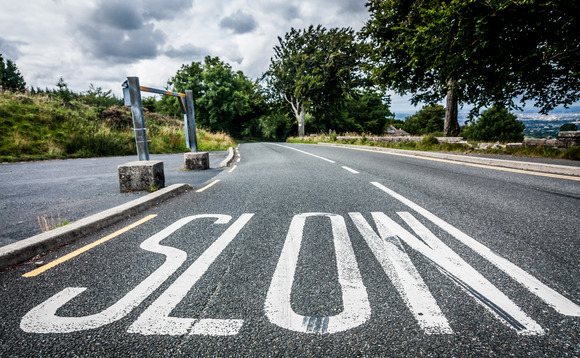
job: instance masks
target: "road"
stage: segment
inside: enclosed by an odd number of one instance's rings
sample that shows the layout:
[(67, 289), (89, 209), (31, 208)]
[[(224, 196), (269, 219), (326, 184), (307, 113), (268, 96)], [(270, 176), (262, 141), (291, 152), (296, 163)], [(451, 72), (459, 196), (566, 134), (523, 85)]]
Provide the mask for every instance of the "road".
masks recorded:
[[(147, 194), (146, 192), (119, 193), (119, 187), (117, 166), (137, 160), (135, 156), (96, 158), (2, 164), (0, 164), (0, 233), (0, 247), (42, 233), (38, 218), (45, 218), (50, 221), (59, 222), (72, 222), (130, 201)], [(163, 160), (166, 185), (181, 183), (198, 185), (216, 175), (217, 167), (226, 155), (226, 151), (210, 152), (210, 170), (193, 172), (183, 171), (183, 154), (159, 154), (151, 155), (151, 160)]]
[[(291, 144), (258, 143), (241, 145), (239, 161), (204, 184), (137, 216), (47, 255), (44, 262), (51, 262), (92, 243), (96, 245), (53, 267), (24, 264), (1, 274), (0, 356), (93, 356), (164, 356), (487, 356), (580, 357), (580, 274), (579, 257), (580, 181), (568, 179), (359, 150)], [(118, 233), (132, 223), (138, 226)]]

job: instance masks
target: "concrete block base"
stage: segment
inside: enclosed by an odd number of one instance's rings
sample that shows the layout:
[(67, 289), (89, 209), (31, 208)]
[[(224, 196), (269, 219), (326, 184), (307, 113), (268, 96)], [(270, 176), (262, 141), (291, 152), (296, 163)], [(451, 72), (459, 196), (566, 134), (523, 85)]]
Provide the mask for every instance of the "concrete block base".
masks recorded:
[(209, 152), (198, 152), (196, 153), (184, 153), (184, 170), (204, 170), (209, 169)]
[(118, 171), (120, 192), (143, 191), (150, 191), (163, 188), (165, 185), (164, 170), (162, 161), (135, 161), (118, 166)]

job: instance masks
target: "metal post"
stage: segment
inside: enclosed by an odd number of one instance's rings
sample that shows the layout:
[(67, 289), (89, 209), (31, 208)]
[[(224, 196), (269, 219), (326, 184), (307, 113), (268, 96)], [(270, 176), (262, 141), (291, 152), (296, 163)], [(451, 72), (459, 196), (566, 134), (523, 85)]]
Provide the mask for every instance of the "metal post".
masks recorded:
[(193, 148), (192, 147), (190, 142), (189, 129), (187, 114), (185, 112), (183, 116), (185, 134), (186, 146), (189, 149)]
[(191, 152), (198, 152), (197, 146), (197, 142), (195, 122), (195, 119), (192, 90), (185, 90), (186, 100), (186, 110), (187, 124), (186, 128), (187, 132), (186, 135), (188, 135)]
[(128, 77), (129, 92), (131, 105), (131, 110), (137, 150), (139, 161), (145, 160), (149, 161), (149, 155), (146, 132), (145, 120), (143, 112), (140, 90), (139, 80), (138, 77)]

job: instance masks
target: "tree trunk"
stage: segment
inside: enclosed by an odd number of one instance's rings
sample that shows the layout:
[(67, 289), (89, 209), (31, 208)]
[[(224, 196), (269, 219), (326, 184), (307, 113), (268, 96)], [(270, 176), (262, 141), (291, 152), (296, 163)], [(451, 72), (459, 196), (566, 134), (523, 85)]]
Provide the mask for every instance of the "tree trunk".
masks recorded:
[(455, 91), (457, 81), (451, 77), (448, 81), (448, 89), (447, 93), (445, 113), (444, 128), (444, 136), (448, 137), (449, 136), (453, 137), (459, 135), (460, 130), (458, 122), (458, 103)]
[(304, 137), (305, 133), (305, 116), (306, 112), (304, 103), (298, 99), (290, 97), (285, 94), (284, 93), (283, 97), (291, 106), (297, 120), (298, 124), (298, 137)]
[(297, 118), (298, 126), (298, 136), (300, 137), (304, 137), (305, 133), (305, 109), (302, 105), (302, 107), (296, 117)]

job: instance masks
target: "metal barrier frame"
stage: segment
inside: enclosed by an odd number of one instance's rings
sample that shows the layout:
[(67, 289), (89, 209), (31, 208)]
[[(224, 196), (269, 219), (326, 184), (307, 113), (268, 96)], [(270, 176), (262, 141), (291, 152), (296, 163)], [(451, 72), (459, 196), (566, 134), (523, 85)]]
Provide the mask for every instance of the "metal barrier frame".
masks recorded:
[(191, 152), (197, 152), (197, 142), (194, 110), (192, 90), (186, 90), (185, 94), (174, 92), (161, 90), (144, 86), (140, 86), (138, 77), (127, 77), (127, 81), (122, 84), (123, 90), (124, 102), (125, 106), (130, 106), (132, 115), (138, 159), (141, 160), (149, 160), (149, 151), (147, 142), (145, 118), (144, 117), (141, 96), (141, 91), (177, 97), (184, 116), (184, 123), (186, 135), (186, 146), (191, 149)]

